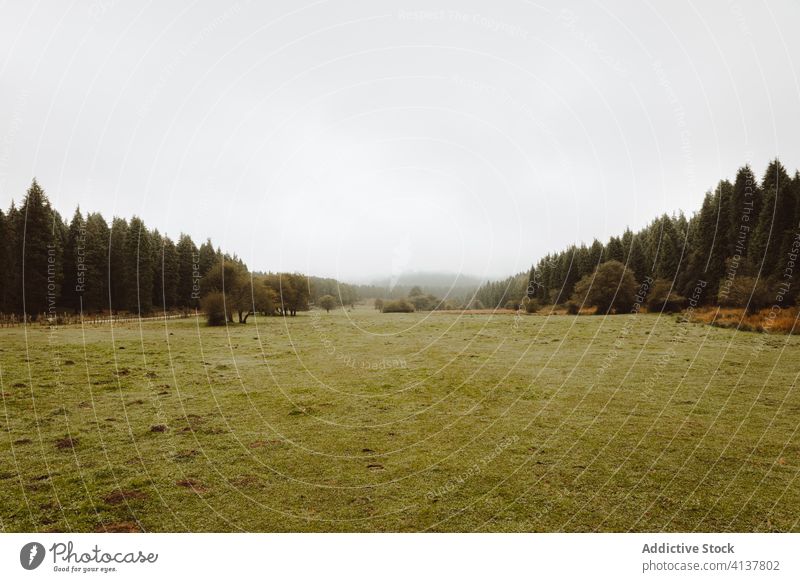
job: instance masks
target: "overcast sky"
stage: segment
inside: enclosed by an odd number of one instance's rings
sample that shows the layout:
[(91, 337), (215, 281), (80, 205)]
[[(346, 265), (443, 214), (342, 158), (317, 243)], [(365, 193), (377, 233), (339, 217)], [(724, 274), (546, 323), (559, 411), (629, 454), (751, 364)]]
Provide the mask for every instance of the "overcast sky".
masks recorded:
[(699, 209), (703, 194), (748, 161), (760, 176), (770, 158), (779, 155), (792, 173), (800, 164), (800, 4), (795, 0), (760, 2), (526, 2), (522, 1), (326, 2), (5, 2), (0, 9), (0, 198), (3, 207), (20, 198), (35, 175), (57, 209), (69, 218), (76, 206), (112, 217), (137, 215), (174, 238), (182, 231), (241, 255), (253, 269), (298, 271), (355, 280), (417, 270), (459, 271), (485, 277), (503, 276), (525, 269), (538, 257), (576, 241), (589, 241), (643, 226), (659, 213)]

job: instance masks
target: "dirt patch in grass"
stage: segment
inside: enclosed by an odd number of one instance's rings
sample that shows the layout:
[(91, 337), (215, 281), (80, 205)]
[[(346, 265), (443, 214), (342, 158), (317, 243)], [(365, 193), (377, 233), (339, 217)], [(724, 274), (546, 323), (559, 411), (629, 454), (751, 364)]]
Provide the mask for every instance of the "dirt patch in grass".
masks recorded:
[(180, 480), (176, 481), (177, 486), (193, 490), (196, 493), (204, 493), (209, 489), (197, 480), (192, 478), (185, 478)]
[(64, 437), (59, 439), (55, 442), (55, 446), (60, 450), (70, 450), (75, 448), (78, 443), (78, 439), (70, 437)]
[(128, 521), (123, 521), (119, 522), (113, 522), (99, 525), (94, 531), (98, 533), (140, 533), (143, 531), (141, 527), (134, 522)]
[(234, 478), (231, 482), (233, 486), (238, 488), (251, 487), (256, 487), (262, 485), (262, 481), (259, 477), (252, 475), (245, 475)]
[(266, 447), (272, 447), (279, 446), (286, 443), (285, 441), (278, 439), (268, 439), (266, 440), (258, 440), (251, 442), (248, 446), (252, 449)]
[(117, 490), (103, 497), (104, 502), (111, 505), (118, 505), (127, 502), (138, 500), (144, 500), (148, 498), (148, 495), (144, 492), (132, 490)]
[(184, 461), (189, 460), (195, 457), (199, 454), (197, 450), (185, 450), (179, 452), (174, 455), (174, 458), (179, 461)]

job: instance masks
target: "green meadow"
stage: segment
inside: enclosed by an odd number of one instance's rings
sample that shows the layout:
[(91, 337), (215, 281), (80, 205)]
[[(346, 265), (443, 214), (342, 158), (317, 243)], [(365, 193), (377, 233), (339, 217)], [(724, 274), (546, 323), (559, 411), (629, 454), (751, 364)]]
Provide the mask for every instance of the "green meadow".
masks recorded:
[(674, 316), (570, 316), (440, 313), (383, 314), (361, 306), (353, 311), (311, 312), (292, 317), (251, 317), (246, 325), (210, 328), (200, 319), (0, 329), (0, 527), (1, 531), (524, 531), (800, 531), (800, 407), (798, 339), (678, 322)]

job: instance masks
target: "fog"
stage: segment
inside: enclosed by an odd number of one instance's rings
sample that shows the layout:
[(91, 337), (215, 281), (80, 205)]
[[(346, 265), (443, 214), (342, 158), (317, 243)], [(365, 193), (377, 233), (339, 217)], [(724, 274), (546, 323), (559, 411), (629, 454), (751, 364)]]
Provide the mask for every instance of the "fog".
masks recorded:
[(791, 172), (800, 164), (800, 40), (795, 30), (800, 17), (798, 2), (605, 2), (598, 4), (551, 2), (410, 2), (128, 3), (100, 0), (83, 4), (52, 2), (6, 4), (0, 31), (0, 204), (20, 199), (35, 175), (57, 209), (69, 218), (74, 208), (127, 217), (135, 214), (174, 238), (182, 231), (241, 255), (252, 269), (298, 271), (359, 282), (409, 271), (461, 272), (486, 279), (522, 271), (546, 252), (643, 226), (659, 213), (698, 209), (705, 192), (749, 161), (760, 176), (770, 158), (779, 155)]

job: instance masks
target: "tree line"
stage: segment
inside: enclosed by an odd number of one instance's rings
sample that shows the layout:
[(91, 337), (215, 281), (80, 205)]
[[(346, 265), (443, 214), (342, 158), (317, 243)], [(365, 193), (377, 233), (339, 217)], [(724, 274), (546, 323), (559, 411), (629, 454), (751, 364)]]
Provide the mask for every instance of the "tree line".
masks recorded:
[(129, 220), (116, 217), (109, 222), (99, 213), (84, 213), (77, 209), (68, 223), (52, 206), (40, 185), (34, 180), (18, 208), (13, 202), (7, 212), (0, 211), (0, 315), (34, 321), (42, 315), (55, 319), (64, 313), (96, 314), (101, 313), (146, 315), (156, 311), (174, 311), (213, 308), (218, 304), (223, 306), (214, 314), (215, 320), (246, 322), (250, 314), (259, 312), (271, 315), (294, 315), (325, 294), (335, 295), (341, 304), (353, 304), (357, 299), (355, 288), (330, 279), (313, 278), (287, 273), (250, 273), (245, 263), (236, 256), (224, 253), (208, 240), (198, 246), (189, 235), (181, 234), (176, 241), (154, 229), (148, 229), (142, 219), (135, 216)]
[[(585, 301), (592, 283), (611, 285), (627, 298), (618, 305), (597, 304), (598, 312), (619, 311), (644, 283), (649, 306), (657, 308), (660, 300), (675, 308), (692, 299), (695, 304), (745, 307), (752, 311), (777, 301), (783, 305), (792, 305), (800, 301), (800, 286), (792, 285), (795, 263), (800, 245), (800, 172), (790, 176), (780, 161), (776, 159), (769, 163), (760, 182), (749, 165), (739, 169), (733, 182), (721, 180), (713, 192), (706, 193), (700, 210), (688, 219), (683, 213), (660, 216), (638, 232), (628, 229), (620, 236), (611, 237), (605, 244), (596, 239), (590, 244), (573, 245), (562, 251), (544, 256), (525, 273), (482, 285), (475, 298), (487, 307), (497, 308), (532, 300), (545, 304), (567, 304)], [(605, 268), (600, 268), (606, 263), (616, 263)]]

